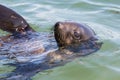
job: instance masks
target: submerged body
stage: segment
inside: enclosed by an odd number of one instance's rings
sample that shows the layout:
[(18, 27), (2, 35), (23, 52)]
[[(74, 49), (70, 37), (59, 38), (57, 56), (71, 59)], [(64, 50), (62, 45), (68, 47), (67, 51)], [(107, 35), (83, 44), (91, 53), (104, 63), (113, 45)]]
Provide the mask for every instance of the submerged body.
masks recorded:
[(22, 35), (27, 33), (27, 31), (34, 31), (29, 25), (24, 18), (14, 11), (13, 10), (6, 7), (2, 5), (0, 5), (0, 29), (1, 29), (8, 32), (12, 33), (14, 36), (18, 35)]
[[(12, 36), (6, 36), (0, 37), (0, 45), (1, 43), (0, 50), (0, 55), (9, 55), (7, 54), (12, 55), (14, 54), (14, 58), (15, 56), (16, 58), (22, 56), (26, 57), (30, 56), (29, 57), (33, 55), (39, 55), (45, 52), (46, 51), (47, 51), (54, 48), (55, 46), (56, 48), (56, 43), (54, 39), (54, 37), (48, 37), (52, 34), (40, 32), (28, 32), (28, 35), (27, 33), (26, 37), (19, 38), (15, 38)], [(53, 42), (51, 41), (52, 39), (53, 41)]]

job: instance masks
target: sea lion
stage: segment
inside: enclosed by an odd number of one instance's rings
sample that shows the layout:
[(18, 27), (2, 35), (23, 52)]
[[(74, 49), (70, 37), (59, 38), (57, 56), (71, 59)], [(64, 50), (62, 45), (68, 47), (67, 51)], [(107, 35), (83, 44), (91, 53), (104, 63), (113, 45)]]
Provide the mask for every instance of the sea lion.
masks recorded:
[(75, 44), (79, 44), (83, 42), (92, 39), (90, 40), (94, 40), (98, 39), (95, 37), (96, 35), (94, 31), (88, 26), (84, 24), (73, 22), (57, 22), (54, 26), (54, 33), (56, 41), (59, 47), (61, 48), (65, 47), (69, 45)]
[(7, 31), (13, 34), (14, 36), (26, 34), (28, 31), (34, 31), (29, 25), (24, 18), (14, 11), (13, 10), (2, 5), (0, 5), (0, 29), (1, 29), (5, 31)]
[[(6, 76), (7, 75), (3, 80), (13, 80), (22, 79), (24, 80), (29, 79), (37, 73), (45, 70), (50, 69), (55, 67), (64, 65), (69, 62), (73, 61), (75, 59), (80, 57), (81, 56), (85, 56), (90, 54), (99, 50), (101, 46), (101, 43), (97, 43), (96, 41), (97, 41), (95, 37), (94, 39), (95, 34), (93, 30), (85, 25), (73, 22), (57, 22), (54, 26), (54, 30), (55, 38), (56, 40), (55, 42), (54, 37), (49, 37), (51, 36), (49, 32), (47, 35), (45, 31), (45, 33), (40, 33), (32, 32), (31, 34), (27, 35), (29, 38), (28, 40), (24, 39), (13, 39), (12, 41), (5, 37), (0, 42), (4, 44), (2, 46), (1, 44), (0, 53), (1, 59), (4, 59), (7, 55), (10, 60), (16, 60), (14, 61), (16, 62), (12, 61), (13, 63), (9, 62), (11, 63), (9, 65), (8, 60), (6, 65), (8, 65), (16, 67), (9, 75), (7, 72)], [(58, 43), (58, 48), (63, 47), (65, 48), (59, 49), (58, 50), (57, 46)], [(58, 42), (57, 43), (56, 45), (56, 41)], [(6, 61), (6, 58), (5, 60), (2, 61)], [(68, 48), (66, 48), (67, 45)], [(70, 41), (67, 41), (68, 40)], [(75, 45), (76, 44), (78, 45)], [(74, 46), (71, 46), (72, 45)], [(35, 53), (37, 54), (34, 54)], [(5, 65), (5, 62), (4, 63)], [(1, 80), (1, 77), (0, 79)]]

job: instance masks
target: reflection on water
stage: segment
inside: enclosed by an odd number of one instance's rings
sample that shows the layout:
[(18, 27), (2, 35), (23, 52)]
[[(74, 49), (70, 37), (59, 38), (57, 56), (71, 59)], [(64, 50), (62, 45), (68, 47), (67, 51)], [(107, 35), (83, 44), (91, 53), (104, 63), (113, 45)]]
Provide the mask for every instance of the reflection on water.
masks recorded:
[[(120, 72), (120, 62), (119, 64), (120, 56), (119, 58), (120, 52), (120, 42), (119, 44), (120, 38), (120, 25), (119, 27), (120, 19), (120, 1), (118, 0), (111, 0), (107, 1), (103, 0), (65, 0), (67, 1), (61, 0), (58, 1), (54, 0), (47, 0), (43, 1), (39, 0), (31, 0), (27, 1), (23, 0), (16, 1), (0, 0), (0, 3), (5, 5), (13, 9), (23, 16), (37, 31), (45, 31), (52, 27), (53, 24), (58, 21), (66, 21), (64, 20), (71, 21), (82, 22), (87, 24), (91, 26), (100, 38), (104, 43), (100, 51), (97, 52), (92, 55), (86, 56), (69, 63), (67, 65), (42, 72), (39, 73), (33, 77), (33, 80), (50, 80), (48, 79), (55, 80), (62, 80), (60, 79), (67, 80), (89, 80), (87, 79), (96, 80), (119, 80)], [(0, 66), (0, 76), (5, 76), (1, 74), (12, 72), (12, 67), (9, 71), (7, 68), (9, 67), (2, 65), (4, 61), (0, 61), (1, 65)], [(2, 31), (0, 35), (2, 35)]]

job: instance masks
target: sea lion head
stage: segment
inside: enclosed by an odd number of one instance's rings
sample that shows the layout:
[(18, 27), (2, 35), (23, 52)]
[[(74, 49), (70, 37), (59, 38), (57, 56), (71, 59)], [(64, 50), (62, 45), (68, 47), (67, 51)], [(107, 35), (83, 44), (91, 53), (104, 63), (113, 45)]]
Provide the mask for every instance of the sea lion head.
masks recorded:
[(34, 31), (29, 25), (26, 21), (25, 19), (24, 21), (24, 18), (18, 14), (17, 13), (15, 14), (16, 13), (12, 14), (14, 12), (10, 11), (12, 15), (10, 15), (10, 18), (8, 22), (9, 23), (12, 25), (8, 25), (8, 28), (11, 28), (12, 30), (9, 29), (8, 31), (12, 33), (16, 33), (22, 35), (28, 34), (26, 33), (29, 31)]
[(81, 37), (80, 31), (78, 26), (77, 25), (77, 24), (70, 23), (66, 22), (57, 22), (54, 26), (54, 32), (55, 38), (57, 42), (59, 47), (67, 46), (72, 44), (75, 43), (73, 44), (77, 43), (80, 43)]
[(25, 19), (20, 15), (11, 9), (6, 7), (7, 6), (0, 5), (0, 29), (1, 29), (10, 33), (13, 33), (11, 34), (17, 37), (18, 35), (18, 38), (20, 34), (20, 36), (27, 35), (26, 33), (29, 31), (34, 31), (29, 25)]
[(14, 25), (15, 26), (13, 26), (15, 31), (13, 31), (19, 34), (25, 35), (27, 33), (28, 29), (29, 28), (30, 28), (28, 24), (26, 22), (21, 20), (22, 21), (15, 22)]
[(13, 33), (14, 36), (21, 36), (19, 35), (23, 36), (21, 35), (27, 35), (27, 33), (31, 31), (32, 32), (34, 32), (34, 28), (33, 30), (29, 25), (30, 24), (28, 24), (24, 21), (19, 22), (19, 21), (15, 23), (14, 22), (13, 28), (14, 28), (13, 32), (11, 29), (12, 32), (10, 33)]
[(85, 41), (89, 39), (95, 35), (92, 29), (91, 29), (87, 26), (83, 25), (79, 23), (73, 22), (57, 22), (54, 26), (54, 32), (55, 38), (59, 47), (65, 47), (70, 45), (77, 44), (79, 45), (82, 41)]

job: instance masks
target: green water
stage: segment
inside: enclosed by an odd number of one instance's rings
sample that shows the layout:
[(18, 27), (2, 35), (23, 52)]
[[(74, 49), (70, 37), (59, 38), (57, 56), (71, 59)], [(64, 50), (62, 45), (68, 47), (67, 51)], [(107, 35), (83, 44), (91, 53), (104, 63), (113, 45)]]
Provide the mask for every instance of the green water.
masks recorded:
[[(120, 78), (120, 41), (120, 24), (119, 26), (120, 20), (120, 0), (28, 0), (0, 0), (0, 4), (2, 4), (14, 10), (24, 17), (30, 25), (32, 25), (35, 30), (40, 31), (49, 31), (50, 28), (58, 21), (66, 21), (64, 20), (71, 21), (82, 22), (87, 24), (90, 25), (104, 43), (101, 49), (97, 52), (88, 56), (77, 59), (72, 62), (69, 63), (64, 66), (57, 67), (43, 72), (38, 73), (34, 76), (31, 78), (34, 80), (119, 80)], [(1, 61), (0, 60), (1, 65), (0, 66), (0, 74), (4, 73), (8, 73), (14, 69), (15, 68), (10, 67), (11, 66), (3, 66)], [(0, 35), (4, 35), (5, 33), (1, 31), (0, 33), (2, 33)], [(9, 67), (11, 68), (7, 69)]]

